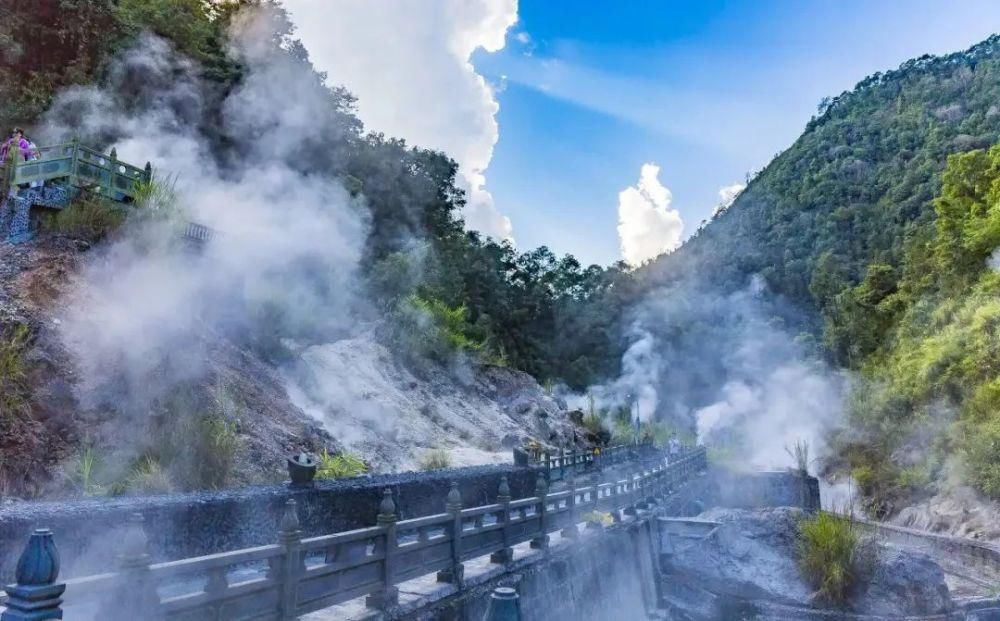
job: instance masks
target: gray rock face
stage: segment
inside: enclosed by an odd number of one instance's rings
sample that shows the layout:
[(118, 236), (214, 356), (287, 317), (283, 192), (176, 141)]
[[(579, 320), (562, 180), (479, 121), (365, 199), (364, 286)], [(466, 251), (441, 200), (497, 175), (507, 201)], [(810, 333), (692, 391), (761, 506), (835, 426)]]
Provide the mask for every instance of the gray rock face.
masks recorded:
[[(667, 602), (679, 618), (696, 620), (749, 618), (771, 619), (766, 610), (777, 608), (801, 609), (806, 616), (806, 611), (819, 612), (830, 607), (819, 599), (799, 568), (797, 545), (801, 511), (789, 507), (757, 510), (713, 509), (698, 517), (719, 524), (711, 535), (703, 539), (673, 538), (662, 559), (665, 575), (664, 584)], [(878, 545), (871, 574), (851, 595), (845, 610), (856, 614), (889, 617), (945, 613), (955, 609), (942, 570), (933, 560), (922, 554)]]

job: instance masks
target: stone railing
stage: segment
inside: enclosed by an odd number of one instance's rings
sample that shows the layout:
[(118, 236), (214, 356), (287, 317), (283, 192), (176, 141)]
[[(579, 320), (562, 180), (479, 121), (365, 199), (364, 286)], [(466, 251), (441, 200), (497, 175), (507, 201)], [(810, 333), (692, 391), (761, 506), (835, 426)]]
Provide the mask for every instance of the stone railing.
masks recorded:
[[(515, 463), (539, 466), (549, 473), (549, 481), (561, 480), (568, 472), (577, 473), (585, 472), (597, 468), (603, 468), (645, 457), (657, 457), (663, 455), (654, 444), (647, 442), (633, 444), (627, 444), (595, 449), (547, 451), (530, 452), (524, 449), (515, 449)], [(691, 449), (685, 449), (679, 457), (685, 455)]]
[[(287, 501), (274, 544), (162, 563), (151, 563), (141, 515), (131, 516), (118, 539), (122, 547), (115, 571), (57, 583), (58, 558), (46, 560), (55, 550), (50, 532), (36, 530), (18, 563), (17, 584), (9, 586), (4, 621), (26, 619), (19, 611), (50, 612), (73, 611), (68, 618), (133, 619), (290, 619), (363, 596), (371, 609), (388, 609), (398, 602), (398, 584), (436, 572), (438, 581), (463, 585), (463, 561), (488, 555), (493, 563), (505, 565), (512, 561), (512, 546), (527, 542), (537, 549), (546, 549), (550, 532), (561, 531), (564, 537), (575, 537), (587, 512), (607, 512), (617, 521), (664, 498), (681, 483), (707, 468), (705, 449), (696, 449), (666, 465), (664, 458), (614, 481), (577, 487), (574, 476), (565, 478), (562, 490), (549, 492), (545, 473), (539, 472), (534, 496), (513, 501), (506, 477), (501, 478), (495, 503), (465, 509), (456, 483), (445, 496), (445, 512), (399, 521), (391, 489), (384, 489), (374, 526), (303, 539), (295, 500)], [(39, 571), (49, 563), (56, 570)], [(67, 605), (61, 605), (64, 590)]]
[(936, 557), (948, 559), (959, 564), (973, 574), (984, 568), (994, 575), (1000, 575), (1000, 546), (961, 537), (956, 537), (898, 526), (891, 524), (871, 521), (859, 518), (854, 518), (856, 522), (879, 538), (900, 546), (921, 550)]

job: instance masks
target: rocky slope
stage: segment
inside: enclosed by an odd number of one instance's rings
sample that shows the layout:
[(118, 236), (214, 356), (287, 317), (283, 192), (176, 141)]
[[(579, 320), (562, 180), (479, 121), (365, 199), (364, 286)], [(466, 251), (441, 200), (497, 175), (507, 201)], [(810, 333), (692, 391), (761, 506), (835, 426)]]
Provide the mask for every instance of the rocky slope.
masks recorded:
[[(417, 467), (432, 449), (446, 450), (453, 466), (510, 461), (511, 447), (529, 437), (558, 445), (573, 441), (575, 435), (564, 405), (549, 397), (529, 375), (508, 369), (463, 362), (448, 368), (429, 364), (414, 371), (396, 362), (392, 352), (364, 334), (325, 344), (300, 347), (281, 368), (267, 362), (229, 336), (215, 333), (207, 326), (195, 337), (198, 360), (184, 361), (199, 371), (146, 411), (134, 412), (111, 399), (81, 399), (81, 373), (61, 330), (68, 302), (85, 284), (79, 276), (82, 267), (101, 258), (102, 249), (80, 240), (54, 235), (16, 246), (0, 242), (0, 326), (8, 336), (17, 324), (29, 326), (31, 338), (19, 356), (28, 372), (23, 384), (30, 411), (0, 418), (3, 458), (0, 464), (0, 494), (24, 497), (108, 492), (117, 482), (134, 475), (136, 464), (152, 454), (162, 461), (165, 455), (180, 463), (207, 458), (184, 445), (200, 442), (203, 433), (186, 421), (189, 413), (211, 412), (232, 429), (233, 455), (223, 466), (229, 474), (223, 479), (190, 478), (187, 471), (173, 466), (141, 472), (140, 490), (258, 483), (283, 479), (285, 455), (301, 449), (356, 452), (376, 471), (398, 471)], [(208, 459), (223, 451), (212, 445), (209, 441)]]

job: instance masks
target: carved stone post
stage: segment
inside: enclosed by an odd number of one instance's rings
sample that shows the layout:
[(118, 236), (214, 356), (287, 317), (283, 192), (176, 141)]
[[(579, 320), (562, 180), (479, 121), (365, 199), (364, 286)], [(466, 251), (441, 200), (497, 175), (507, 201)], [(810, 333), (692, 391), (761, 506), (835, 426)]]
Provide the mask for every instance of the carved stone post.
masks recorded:
[(149, 573), (151, 558), (148, 552), (148, 540), (144, 530), (144, 517), (138, 513), (133, 513), (127, 519), (123, 535), (121, 552), (117, 559), (118, 572), (112, 592), (103, 604), (98, 618), (109, 621), (130, 621), (138, 618), (154, 620), (164, 619), (155, 585)]
[(502, 525), (502, 549), (492, 553), (490, 558), (491, 562), (499, 564), (505, 564), (513, 561), (513, 550), (510, 546), (510, 511), (511, 493), (507, 477), (502, 475), (499, 487), (497, 501), (502, 507), (499, 517)]
[(383, 497), (380, 503), (376, 520), (378, 526), (384, 528), (384, 557), (382, 566), (383, 570), (383, 588), (381, 592), (369, 595), (366, 599), (366, 605), (371, 608), (375, 608), (384, 610), (398, 604), (398, 589), (395, 585), (397, 541), (396, 524), (397, 520), (396, 509), (390, 488), (386, 488), (383, 493)]
[(148, 160), (145, 166), (144, 171), (145, 180), (147, 183), (152, 181), (153, 173), (151, 164)]
[(491, 595), (486, 621), (521, 621), (521, 613), (518, 599), (518, 595), (514, 588), (507, 587), (497, 587)]
[(571, 471), (567, 485), (569, 494), (567, 498), (567, 506), (568, 522), (561, 532), (562, 537), (572, 539), (578, 537), (579, 533), (577, 526), (576, 495), (576, 482), (575, 477)]
[(446, 511), (451, 517), (450, 529), (451, 533), (451, 566), (438, 572), (436, 581), (450, 583), (461, 587), (464, 581), (464, 566), (462, 562), (462, 546), (463, 524), (461, 515), (462, 501), (457, 481), (452, 481), (451, 486), (446, 498)]
[(540, 549), (544, 550), (548, 547), (549, 539), (547, 532), (547, 522), (546, 518), (547, 508), (547, 499), (548, 485), (543, 473), (539, 473), (536, 483), (535, 495), (539, 500), (539, 504), (536, 510), (539, 518), (539, 536), (531, 540), (530, 547), (534, 549)]
[(285, 550), (281, 562), (280, 571), (277, 575), (281, 585), (280, 618), (284, 620), (296, 618), (296, 611), (298, 579), (304, 569), (304, 560), (300, 549), (301, 539), (301, 532), (296, 503), (292, 498), (286, 501), (279, 527), (278, 542)]
[(1, 621), (40, 621), (63, 618), (62, 601), (61, 597), (66, 587), (64, 583), (57, 583), (60, 564), (59, 556), (51, 531), (47, 529), (36, 529), (30, 538), (17, 563), (15, 575), (16, 584), (5, 586), (8, 599), (5, 612), (0, 617)]

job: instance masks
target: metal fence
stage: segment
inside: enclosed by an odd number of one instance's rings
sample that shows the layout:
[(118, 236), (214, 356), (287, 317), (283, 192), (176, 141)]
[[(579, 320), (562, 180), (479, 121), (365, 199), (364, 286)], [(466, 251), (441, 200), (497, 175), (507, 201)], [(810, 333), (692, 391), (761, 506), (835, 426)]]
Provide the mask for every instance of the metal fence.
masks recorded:
[[(66, 592), (66, 611), (89, 608), (100, 619), (243, 620), (287, 620), (363, 596), (371, 609), (383, 609), (397, 604), (399, 583), (436, 572), (439, 581), (463, 585), (463, 562), (489, 554), (493, 563), (506, 564), (513, 560), (513, 546), (526, 542), (536, 549), (546, 549), (550, 533), (561, 530), (564, 537), (577, 537), (579, 522), (600, 523), (585, 517), (590, 512), (610, 513), (615, 522), (666, 497), (676, 486), (707, 466), (705, 449), (695, 448), (668, 463), (661, 457), (654, 465), (636, 466), (637, 470), (616, 481), (577, 487), (573, 475), (567, 476), (562, 490), (550, 492), (544, 471), (539, 473), (534, 496), (513, 501), (505, 476), (501, 481), (494, 504), (463, 509), (457, 483), (453, 483), (445, 499), (445, 512), (399, 522), (391, 490), (385, 489), (373, 527), (302, 539), (294, 500), (287, 501), (275, 544), (161, 563), (150, 563), (141, 514), (134, 514), (123, 528), (121, 553), (116, 571), (57, 583), (58, 559), (49, 531), (35, 531), (18, 565), (17, 584), (8, 587), (8, 602), (2, 621), (28, 619), (18, 611), (62, 610), (60, 597)], [(46, 555), (55, 557), (55, 570), (46, 572)]]

